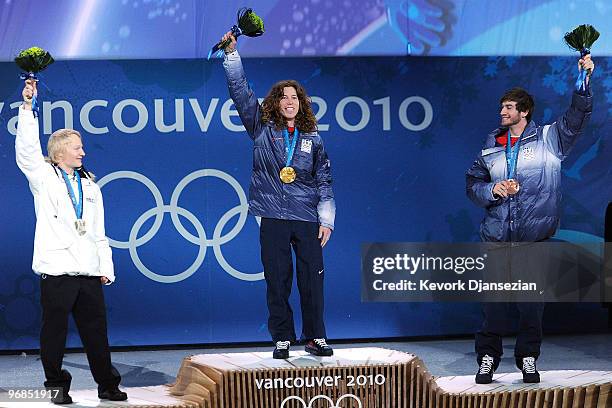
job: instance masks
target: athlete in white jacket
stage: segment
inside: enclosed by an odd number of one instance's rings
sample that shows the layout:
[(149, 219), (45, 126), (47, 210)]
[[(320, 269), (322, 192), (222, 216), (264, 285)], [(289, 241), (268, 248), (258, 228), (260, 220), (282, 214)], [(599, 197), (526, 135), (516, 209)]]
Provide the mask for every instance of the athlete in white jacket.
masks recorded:
[(57, 404), (70, 404), (72, 400), (69, 394), (71, 375), (62, 367), (68, 324), (68, 316), (72, 313), (87, 355), (93, 377), (98, 384), (98, 395), (101, 399), (126, 400), (128, 395), (118, 389), (121, 377), (111, 363), (107, 333), (106, 312), (102, 284), (111, 284), (115, 279), (111, 250), (105, 234), (102, 195), (91, 174), (82, 169), (82, 160), (85, 155), (79, 133), (70, 129), (60, 129), (50, 136), (48, 146), (49, 159), (44, 158), (40, 144), (38, 119), (34, 117), (32, 110), (32, 98), (37, 93), (35, 81), (27, 80), (23, 92), (24, 102), (19, 110), (18, 124), (15, 144), (17, 164), (28, 180), (33, 195), (36, 215), (36, 226), (32, 270), (41, 276), (41, 292), (42, 322), (40, 342), (42, 362), (46, 378), (45, 386), (62, 390), (52, 401)]

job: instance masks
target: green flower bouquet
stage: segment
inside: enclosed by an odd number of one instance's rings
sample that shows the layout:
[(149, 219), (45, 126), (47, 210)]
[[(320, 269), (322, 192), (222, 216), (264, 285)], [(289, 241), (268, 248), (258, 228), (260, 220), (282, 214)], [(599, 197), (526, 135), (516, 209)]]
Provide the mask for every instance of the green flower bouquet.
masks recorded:
[[(592, 25), (584, 24), (577, 27), (573, 30), (565, 34), (564, 39), (568, 46), (576, 51), (580, 52), (582, 58), (591, 53), (590, 49), (597, 39), (599, 38), (600, 34)], [(590, 70), (589, 72), (582, 70), (579, 74), (576, 83), (576, 89), (584, 89), (586, 85), (585, 83), (587, 75), (590, 75)]]
[[(243, 7), (237, 11), (237, 24), (232, 27), (231, 30), (232, 34), (237, 38), (241, 35), (245, 35), (249, 37), (256, 37), (261, 36), (264, 32), (264, 22), (258, 15), (254, 13), (252, 9)], [(231, 40), (228, 39), (224, 42), (217, 43), (209, 52), (207, 58), (208, 60), (214, 53), (220, 53), (230, 44)]]
[[(50, 53), (39, 47), (32, 47), (20, 52), (14, 60), (19, 67), (24, 71), (20, 75), (20, 79), (25, 80), (32, 79), (30, 80), (39, 81), (37, 74), (45, 69), (54, 62), (54, 60)], [(32, 103), (32, 110), (35, 117), (37, 117), (39, 112), (39, 108), (36, 95), (33, 96)]]

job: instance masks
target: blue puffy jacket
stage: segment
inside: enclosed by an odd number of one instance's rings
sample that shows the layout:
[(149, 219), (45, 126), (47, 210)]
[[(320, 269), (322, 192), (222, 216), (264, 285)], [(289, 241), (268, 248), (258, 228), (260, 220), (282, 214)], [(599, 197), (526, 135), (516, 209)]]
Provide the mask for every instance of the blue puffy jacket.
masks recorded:
[(573, 94), (571, 106), (557, 121), (550, 125), (539, 127), (531, 120), (523, 134), (517, 163), (516, 178), (520, 186), (518, 193), (505, 199), (494, 197), (492, 191), (495, 184), (507, 178), (505, 147), (498, 144), (495, 137), (506, 132), (508, 128), (499, 128), (488, 135), (483, 149), (466, 174), (466, 187), (468, 197), (476, 204), (486, 209), (486, 214), (480, 226), (480, 235), (482, 240), (488, 242), (534, 242), (549, 238), (555, 233), (559, 223), (559, 206), (561, 198), (560, 184), (561, 180), (561, 162), (565, 159), (590, 118), (592, 107), (592, 97), (589, 86), (586, 92)]
[(279, 173), (286, 163), (285, 144), (282, 131), (275, 129), (273, 123), (261, 123), (261, 107), (247, 81), (238, 51), (226, 54), (223, 64), (226, 74), (230, 94), (245, 128), (254, 143), (253, 156), (253, 171), (249, 191), (249, 212), (253, 215), (269, 218), (316, 222), (325, 227), (334, 228), (335, 210), (330, 162), (324, 148), (322, 140), (317, 132), (305, 133), (300, 132), (291, 165), (296, 170), (297, 176), (294, 182), (286, 184), (280, 180)]

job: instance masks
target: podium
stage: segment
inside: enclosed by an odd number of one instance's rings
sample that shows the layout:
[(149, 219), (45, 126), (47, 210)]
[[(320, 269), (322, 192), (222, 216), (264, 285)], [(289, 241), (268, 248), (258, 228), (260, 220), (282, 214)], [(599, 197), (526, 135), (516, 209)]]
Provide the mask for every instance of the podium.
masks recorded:
[[(183, 361), (174, 384), (148, 387), (124, 388), (130, 398), (123, 402), (100, 402), (96, 390), (71, 390), (71, 394), (78, 406), (117, 407), (228, 408), (612, 408), (612, 371), (583, 371), (573, 370), (540, 372), (542, 382), (537, 384), (524, 384), (520, 372), (495, 374), (493, 383), (484, 385), (475, 384), (474, 375), (433, 378), (419, 358), (415, 355), (387, 349), (363, 348), (335, 349), (333, 357), (317, 357), (301, 352), (292, 352), (289, 360), (273, 360), (270, 352), (203, 354), (186, 357)], [(49, 403), (35, 406), (55, 407)], [(14, 404), (16, 408), (24, 405)]]
[(335, 349), (333, 357), (315, 357), (302, 352), (293, 352), (289, 360), (273, 360), (269, 352), (198, 355), (184, 359), (175, 384), (169, 390), (171, 395), (192, 400), (201, 399), (203, 407), (220, 408), (513, 408), (517, 407), (544, 408), (612, 408), (612, 371), (557, 371), (541, 372), (542, 382), (538, 384), (523, 384), (521, 373), (495, 374), (493, 384), (475, 385), (473, 375), (434, 378), (416, 355), (380, 348), (351, 348), (347, 349)]
[(356, 349), (335, 349), (333, 357), (316, 357), (304, 352), (292, 352), (289, 360), (274, 360), (269, 352), (199, 355), (184, 359), (175, 384), (170, 389), (171, 394), (182, 397), (198, 395), (204, 400), (204, 407), (225, 408), (258, 408), (345, 407), (411, 407), (410, 403), (432, 379), (422, 363), (415, 355), (379, 348), (360, 348)]

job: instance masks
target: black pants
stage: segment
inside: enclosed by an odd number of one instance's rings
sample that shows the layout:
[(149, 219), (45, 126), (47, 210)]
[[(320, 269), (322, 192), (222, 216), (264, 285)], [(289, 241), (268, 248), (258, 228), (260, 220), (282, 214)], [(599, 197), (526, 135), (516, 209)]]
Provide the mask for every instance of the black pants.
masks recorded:
[(475, 348), (479, 365), (482, 357), (486, 354), (494, 358), (494, 366), (497, 367), (503, 353), (502, 342), (502, 336), (507, 329), (507, 321), (508, 309), (514, 304), (519, 310), (519, 319), (518, 332), (514, 352), (517, 366), (521, 367), (521, 361), (523, 357), (539, 357), (542, 338), (542, 319), (545, 304), (540, 302), (518, 303), (503, 303), (482, 303), (484, 319), (481, 330), (476, 333)]
[(261, 255), (267, 287), (267, 302), (269, 313), (268, 328), (274, 342), (279, 341), (295, 341), (296, 337), (294, 326), (293, 313), (289, 303), (293, 277), (293, 266), (291, 248), (293, 248), (296, 258), (297, 281), (300, 297), (303, 324), (301, 339), (306, 340), (326, 337), (323, 316), (324, 303), (323, 294), (323, 277), (324, 279), (322, 249), (318, 237), (319, 223), (262, 218), (260, 230)]
[(70, 376), (62, 367), (68, 327), (68, 316), (72, 313), (83, 344), (94, 380), (98, 383), (100, 391), (120, 385), (121, 376), (111, 364), (107, 333), (106, 311), (103, 292), (100, 277), (70, 276), (65, 275), (57, 276), (42, 275), (41, 282), (42, 323), (40, 339), (41, 357), (46, 379), (44, 386), (49, 387), (63, 387), (66, 393), (70, 386)]

